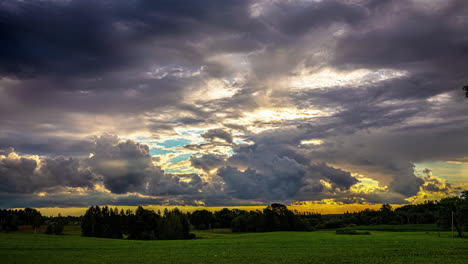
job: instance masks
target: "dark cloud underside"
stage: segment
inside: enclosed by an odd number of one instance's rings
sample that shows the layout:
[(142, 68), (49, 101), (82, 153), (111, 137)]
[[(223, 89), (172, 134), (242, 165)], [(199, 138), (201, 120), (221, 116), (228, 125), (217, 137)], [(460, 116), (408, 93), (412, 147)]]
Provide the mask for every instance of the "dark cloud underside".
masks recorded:
[[(468, 104), (460, 87), (467, 84), (468, 38), (468, 2), (463, 0), (419, 0), (397, 1), (357, 0), (287, 1), (241, 0), (193, 1), (189, 0), (135, 1), (85, 0), (57, 1), (0, 1), (0, 184), (0, 207), (45, 206), (85, 206), (96, 203), (128, 205), (150, 203), (226, 205), (330, 199), (345, 202), (406, 202), (414, 196), (427, 191), (447, 195), (455, 189), (453, 185), (428, 170), (422, 176), (415, 171), (415, 165), (424, 162), (464, 161), (468, 155), (468, 144), (466, 138)], [(370, 179), (378, 183), (370, 192), (358, 188)], [(175, 146), (160, 143), (172, 138), (184, 143)], [(178, 156), (182, 161), (175, 165), (169, 162)], [(160, 150), (157, 156), (151, 156), (150, 149)], [(168, 173), (179, 167), (181, 173)]]

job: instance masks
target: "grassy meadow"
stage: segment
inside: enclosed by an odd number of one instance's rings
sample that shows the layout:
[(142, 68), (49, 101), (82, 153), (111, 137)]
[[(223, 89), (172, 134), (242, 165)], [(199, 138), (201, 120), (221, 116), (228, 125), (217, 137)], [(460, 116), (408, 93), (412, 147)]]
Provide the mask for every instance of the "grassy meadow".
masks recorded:
[(194, 240), (150, 241), (139, 241), (81, 237), (77, 226), (65, 228), (66, 235), (59, 236), (39, 234), (33, 234), (31, 229), (25, 228), (15, 233), (0, 233), (0, 263), (9, 263), (370, 263), (374, 264), (381, 263), (468, 263), (468, 239), (451, 239), (449, 232), (438, 233), (425, 231), (415, 232), (402, 232), (372, 231), (370, 236), (336, 235), (334, 230), (309, 232), (281, 232), (233, 234), (228, 230), (196, 231), (198, 238)]

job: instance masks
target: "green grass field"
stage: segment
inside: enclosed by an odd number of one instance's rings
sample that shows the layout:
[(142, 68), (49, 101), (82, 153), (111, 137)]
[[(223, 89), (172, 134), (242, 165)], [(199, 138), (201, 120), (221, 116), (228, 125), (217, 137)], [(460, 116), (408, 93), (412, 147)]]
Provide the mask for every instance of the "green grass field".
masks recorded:
[(77, 227), (67, 227), (66, 231), (69, 235), (57, 236), (39, 234), (35, 235), (26, 231), (15, 233), (0, 233), (0, 263), (139, 263), (300, 263), (364, 263), (368, 264), (387, 263), (468, 263), (468, 239), (451, 239), (448, 232), (442, 232), (440, 238), (437, 232), (395, 232), (373, 231), (369, 236), (336, 235), (334, 231), (254, 233), (244, 234), (233, 234), (226, 230), (216, 230), (208, 232), (196, 232), (199, 239), (179, 241), (142, 241), (120, 240), (80, 237)]
[[(357, 226), (353, 227), (354, 229), (359, 230), (367, 230), (382, 231), (403, 232), (423, 231), (428, 232), (435, 232), (439, 231), (437, 225), (435, 224), (408, 224), (404, 225), (377, 225), (361, 226)], [(450, 231), (446, 227), (445, 231)]]

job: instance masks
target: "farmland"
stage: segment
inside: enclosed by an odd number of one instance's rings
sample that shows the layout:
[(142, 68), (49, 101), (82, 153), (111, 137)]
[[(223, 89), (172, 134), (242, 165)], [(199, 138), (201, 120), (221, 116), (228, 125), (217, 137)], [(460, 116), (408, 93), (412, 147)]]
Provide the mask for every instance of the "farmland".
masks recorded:
[(38, 234), (32, 234), (30, 230), (24, 229), (16, 233), (0, 233), (0, 258), (3, 263), (465, 263), (468, 258), (468, 239), (450, 238), (450, 232), (439, 233), (434, 231), (402, 232), (371, 231), (371, 236), (336, 235), (334, 230), (329, 230), (310, 232), (280, 232), (235, 234), (226, 229), (196, 232), (197, 240), (142, 241), (81, 237), (77, 227), (66, 226), (65, 235), (58, 236)]

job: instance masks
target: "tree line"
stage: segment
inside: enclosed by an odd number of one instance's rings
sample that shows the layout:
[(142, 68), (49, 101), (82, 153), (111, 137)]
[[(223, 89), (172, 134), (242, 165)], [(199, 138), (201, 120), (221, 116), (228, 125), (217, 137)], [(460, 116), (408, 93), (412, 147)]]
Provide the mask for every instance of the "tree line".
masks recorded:
[(20, 225), (31, 225), (35, 231), (43, 224), (44, 220), (41, 214), (38, 210), (30, 208), (25, 208), (24, 210), (0, 209), (0, 231), (8, 232), (13, 231), (17, 231)]
[(379, 210), (374, 210), (366, 209), (359, 212), (349, 213), (328, 219), (317, 225), (316, 229), (325, 229), (340, 228), (355, 225), (391, 225), (414, 224), (436, 224), (438, 228), (446, 230), (452, 226), (452, 215), (453, 217), (453, 226), (459, 237), (464, 237), (464, 230), (468, 230), (468, 191), (463, 191), (460, 196), (450, 197), (444, 198), (438, 201), (429, 201), (419, 204), (407, 205), (394, 209), (388, 204), (383, 204)]
[(139, 206), (134, 214), (131, 210), (119, 210), (115, 208), (92, 206), (86, 212), (81, 221), (81, 232), (83, 236), (93, 237), (114, 238), (123, 238), (124, 234), (128, 239), (145, 240), (152, 240), (159, 239), (163, 240), (172, 239), (186, 239), (193, 238), (196, 236), (190, 233), (190, 224), (187, 215), (176, 208), (172, 210), (164, 210), (164, 213), (147, 210)]
[(347, 227), (355, 225), (359, 226), (364, 225), (391, 225), (414, 224), (436, 224), (439, 216), (439, 208), (437, 202), (431, 201), (427, 201), (421, 204), (407, 205), (394, 209), (388, 204), (383, 204), (379, 210), (366, 209), (362, 211), (351, 213), (347, 212), (342, 215), (333, 216), (329, 216), (323, 222), (316, 226), (317, 229), (327, 229)]
[(313, 230), (315, 225), (320, 222), (321, 215), (314, 213), (301, 213), (289, 210), (285, 205), (275, 203), (260, 211), (248, 211), (236, 209), (231, 210), (226, 208), (219, 211), (211, 212), (207, 210), (198, 210), (188, 214), (190, 223), (197, 229), (201, 230), (215, 228), (231, 228), (233, 232), (258, 232), (281, 231), (309, 231)]
[(45, 233), (59, 235), (63, 234), (63, 230), (65, 225), (70, 223), (69, 219), (71, 218), (75, 220), (80, 219), (79, 217), (63, 217), (59, 214), (57, 217), (44, 217), (38, 210), (31, 208), (27, 208), (23, 209), (0, 209), (0, 231), (7, 232), (11, 232), (18, 231), (20, 226), (30, 226), (34, 229), (34, 233), (37, 233), (37, 231), (41, 226), (45, 224), (47, 225)]
[(142, 240), (167, 239), (187, 239), (196, 237), (190, 232), (191, 228), (200, 230), (218, 228), (230, 228), (234, 232), (304, 231), (312, 231), (316, 229), (330, 229), (346, 227), (357, 225), (392, 225), (415, 224), (435, 224), (442, 229), (447, 229), (453, 224), (458, 236), (462, 237), (468, 228), (468, 191), (463, 191), (460, 196), (444, 198), (438, 201), (427, 201), (421, 204), (407, 205), (394, 209), (388, 204), (383, 204), (379, 210), (373, 210), (367, 209), (359, 212), (347, 213), (340, 215), (321, 215), (317, 213), (304, 213), (289, 210), (285, 205), (275, 203), (261, 210), (253, 211), (226, 208), (213, 212), (206, 210), (197, 210), (193, 212), (184, 213), (177, 209), (154, 212), (140, 207), (134, 212), (130, 210), (120, 210), (107, 207), (91, 206), (82, 217), (43, 217), (37, 209), (26, 208), (22, 210), (0, 210), (0, 231), (17, 231), (20, 225), (31, 225), (36, 231), (42, 224), (47, 224), (46, 233), (51, 234), (63, 234), (63, 226), (67, 224), (79, 224), (83, 236), (110, 238), (124, 238)]
[(119, 239), (125, 237), (129, 239), (146, 240), (187, 239), (196, 237), (189, 231), (192, 229), (231, 228), (233, 232), (257, 232), (280, 231), (310, 231), (314, 229), (314, 225), (320, 222), (320, 214), (292, 212), (285, 205), (273, 204), (262, 211), (248, 211), (236, 209), (231, 210), (226, 208), (215, 212), (211, 212), (207, 210), (197, 210), (190, 213), (184, 213), (177, 209), (156, 212), (139, 207), (134, 214), (131, 210), (119, 210), (115, 208), (91, 206), (81, 218), (81, 230), (83, 236), (109, 238), (115, 238)]

